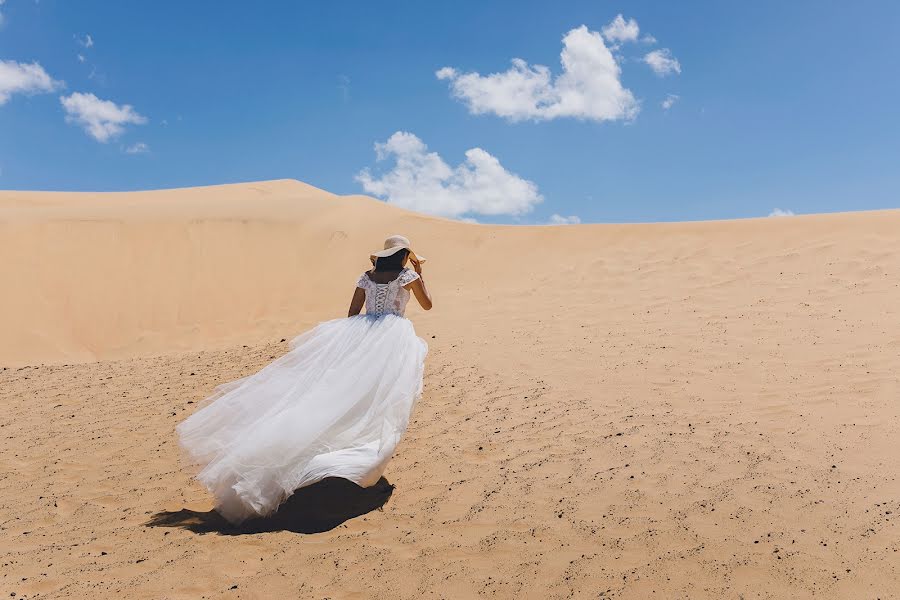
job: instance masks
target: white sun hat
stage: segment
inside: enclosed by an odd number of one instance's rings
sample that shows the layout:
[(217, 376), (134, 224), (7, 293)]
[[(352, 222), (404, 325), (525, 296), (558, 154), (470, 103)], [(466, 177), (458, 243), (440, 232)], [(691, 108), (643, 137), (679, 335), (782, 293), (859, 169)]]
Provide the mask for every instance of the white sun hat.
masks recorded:
[(370, 259), (374, 261), (375, 259), (390, 256), (402, 249), (408, 250), (410, 258), (422, 264), (427, 260), (422, 256), (417, 255), (411, 248), (409, 239), (401, 235), (392, 235), (385, 239), (383, 250), (374, 252), (370, 255)]

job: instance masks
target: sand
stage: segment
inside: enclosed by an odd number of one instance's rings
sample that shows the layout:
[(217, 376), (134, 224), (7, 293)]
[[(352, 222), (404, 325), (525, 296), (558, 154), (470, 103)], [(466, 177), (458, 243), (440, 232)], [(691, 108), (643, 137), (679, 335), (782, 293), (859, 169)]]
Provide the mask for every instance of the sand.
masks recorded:
[[(24, 598), (888, 598), (900, 596), (900, 437), (900, 210), (697, 223), (523, 227), (468, 224), (408, 213), (368, 198), (336, 196), (292, 180), (205, 188), (118, 194), (0, 193), (0, 407), (0, 596)], [(210, 499), (180, 462), (174, 429), (217, 384), (251, 373), (287, 349), (286, 340), (319, 321), (343, 316), (369, 251), (390, 233), (405, 233), (429, 260), (425, 274), (436, 304), (430, 313), (412, 306), (407, 314), (430, 346), (423, 397), (382, 485), (363, 491), (332, 481), (295, 495), (273, 520), (232, 531), (212, 512)]]

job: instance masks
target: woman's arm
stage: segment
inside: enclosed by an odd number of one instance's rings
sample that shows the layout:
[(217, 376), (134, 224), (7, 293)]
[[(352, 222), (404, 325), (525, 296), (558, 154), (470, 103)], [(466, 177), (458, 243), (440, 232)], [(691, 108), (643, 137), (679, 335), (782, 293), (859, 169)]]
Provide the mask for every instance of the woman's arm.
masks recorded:
[(429, 310), (433, 307), (433, 302), (422, 277), (422, 267), (420, 263), (411, 259), (415, 271), (419, 276), (419, 277), (406, 286), (406, 289), (411, 290), (415, 296), (417, 300), (424, 310)]
[(365, 302), (365, 291), (363, 288), (357, 287), (354, 292), (348, 313), (348, 317), (359, 315)]
[(429, 311), (433, 306), (431, 297), (424, 283), (424, 281), (421, 277), (408, 284), (408, 288), (412, 291), (422, 308)]

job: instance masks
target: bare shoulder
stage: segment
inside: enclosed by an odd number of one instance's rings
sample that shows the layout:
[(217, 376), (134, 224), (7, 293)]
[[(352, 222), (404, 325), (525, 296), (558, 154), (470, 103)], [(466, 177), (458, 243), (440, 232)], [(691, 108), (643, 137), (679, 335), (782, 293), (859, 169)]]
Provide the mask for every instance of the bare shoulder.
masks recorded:
[(403, 273), (401, 273), (402, 280), (404, 288), (409, 289), (417, 285), (421, 285), (421, 281), (420, 277), (414, 270), (409, 268), (405, 268)]

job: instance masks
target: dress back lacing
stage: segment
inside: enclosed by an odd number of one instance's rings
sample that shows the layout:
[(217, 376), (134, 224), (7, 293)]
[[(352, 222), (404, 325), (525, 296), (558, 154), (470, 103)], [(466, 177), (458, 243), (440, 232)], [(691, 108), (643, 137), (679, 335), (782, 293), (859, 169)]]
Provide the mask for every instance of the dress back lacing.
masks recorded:
[(366, 291), (366, 301), (365, 305), (367, 314), (377, 316), (388, 314), (393, 314), (399, 316), (405, 316), (405, 309), (410, 298), (410, 292), (404, 287), (419, 277), (415, 271), (405, 267), (395, 279), (387, 283), (379, 283), (372, 281), (367, 273), (362, 273), (356, 285)]

